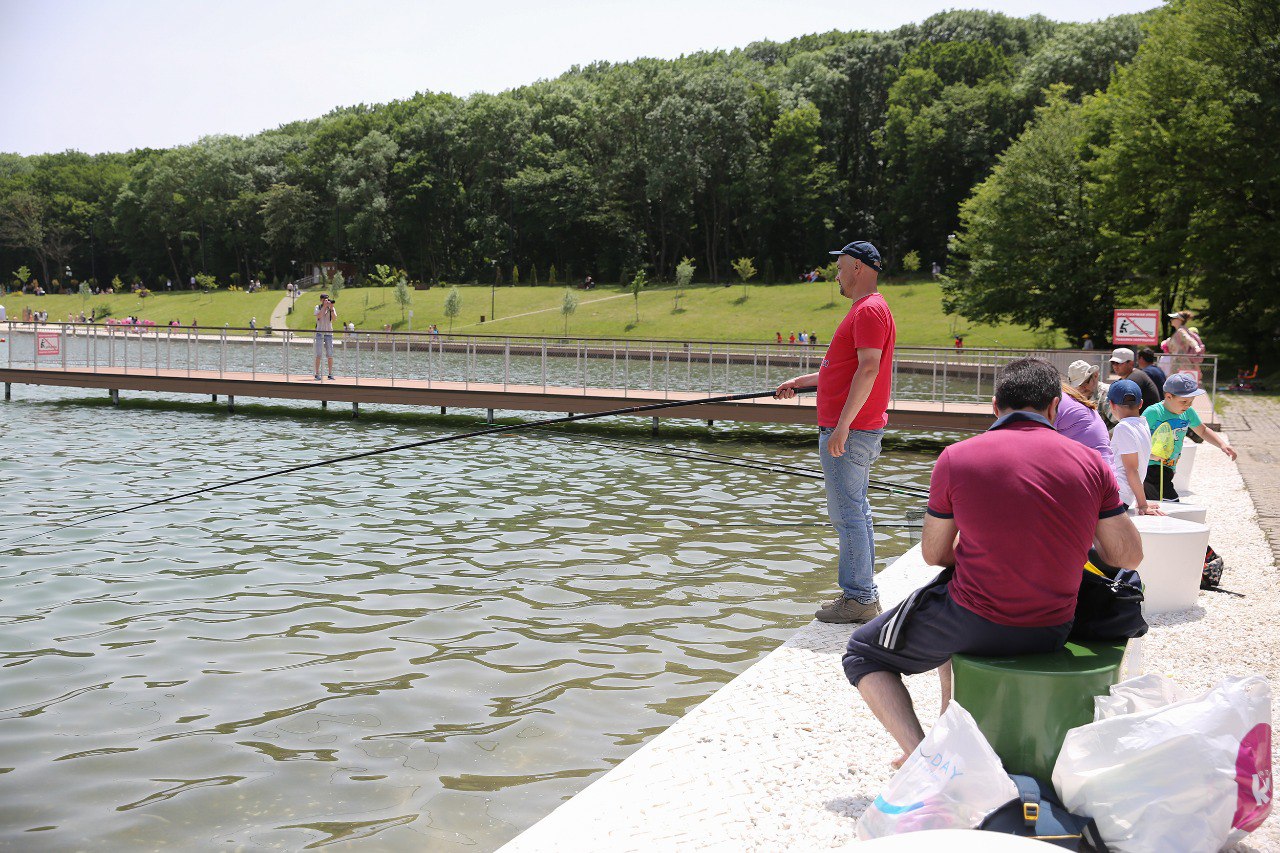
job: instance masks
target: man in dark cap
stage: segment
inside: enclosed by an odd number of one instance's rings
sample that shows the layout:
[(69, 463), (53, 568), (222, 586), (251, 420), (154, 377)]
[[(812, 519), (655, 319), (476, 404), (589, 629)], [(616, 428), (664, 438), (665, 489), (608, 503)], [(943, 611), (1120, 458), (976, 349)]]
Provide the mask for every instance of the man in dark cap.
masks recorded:
[(775, 396), (787, 400), (799, 389), (816, 388), (820, 456), (825, 477), (829, 517), (839, 536), (838, 581), (842, 594), (816, 611), (817, 620), (835, 623), (865, 623), (881, 612), (874, 576), (874, 536), (871, 507), (867, 497), (870, 467), (879, 454), (887, 415), (896, 333), (895, 321), (883, 296), (878, 291), (878, 276), (882, 268), (879, 251), (869, 242), (855, 241), (836, 251), (840, 293), (854, 303), (837, 328), (817, 372), (792, 378), (779, 386)]

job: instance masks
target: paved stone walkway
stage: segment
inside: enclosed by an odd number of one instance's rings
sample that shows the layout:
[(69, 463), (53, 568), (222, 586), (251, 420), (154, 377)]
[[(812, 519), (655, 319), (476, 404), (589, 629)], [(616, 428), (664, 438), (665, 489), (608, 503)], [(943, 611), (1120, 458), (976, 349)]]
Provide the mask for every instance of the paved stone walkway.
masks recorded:
[(1276, 563), (1280, 566), (1280, 398), (1239, 394), (1230, 396), (1221, 419), (1223, 427), (1239, 456), (1238, 467), (1256, 507), (1259, 525), (1267, 535)]

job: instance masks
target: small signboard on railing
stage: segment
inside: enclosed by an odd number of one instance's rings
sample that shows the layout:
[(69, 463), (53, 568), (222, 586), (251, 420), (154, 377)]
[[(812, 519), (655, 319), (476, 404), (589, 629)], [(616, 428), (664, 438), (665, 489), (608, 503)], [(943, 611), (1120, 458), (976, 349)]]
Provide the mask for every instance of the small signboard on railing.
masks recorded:
[(58, 332), (37, 332), (37, 356), (56, 356), (60, 355), (60, 340), (61, 334)]
[(1154, 309), (1115, 309), (1114, 313), (1112, 341), (1116, 344), (1146, 344), (1153, 345), (1159, 342), (1159, 311)]

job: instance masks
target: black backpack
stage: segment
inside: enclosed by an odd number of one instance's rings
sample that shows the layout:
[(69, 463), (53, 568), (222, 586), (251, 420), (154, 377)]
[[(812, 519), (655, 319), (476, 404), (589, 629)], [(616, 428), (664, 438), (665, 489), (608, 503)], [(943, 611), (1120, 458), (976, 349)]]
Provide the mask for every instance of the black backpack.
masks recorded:
[(1036, 839), (1069, 850), (1108, 853), (1108, 848), (1099, 835), (1095, 820), (1070, 813), (1056, 797), (1053, 788), (1030, 776), (1009, 774), (1019, 790), (1019, 797), (998, 808), (985, 819), (976, 829)]

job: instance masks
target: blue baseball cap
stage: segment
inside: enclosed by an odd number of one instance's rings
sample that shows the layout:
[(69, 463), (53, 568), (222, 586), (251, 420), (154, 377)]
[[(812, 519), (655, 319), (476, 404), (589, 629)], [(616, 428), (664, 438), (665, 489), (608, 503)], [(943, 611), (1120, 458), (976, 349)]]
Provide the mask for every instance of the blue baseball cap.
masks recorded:
[(1203, 389), (1199, 389), (1195, 377), (1186, 373), (1177, 373), (1167, 379), (1164, 386), (1164, 392), (1179, 397), (1196, 397), (1206, 393)]
[(830, 251), (830, 255), (848, 255), (863, 262), (878, 272), (882, 271), (880, 252), (870, 243), (865, 241), (856, 241), (848, 244), (840, 250)]
[(1139, 405), (1142, 400), (1142, 394), (1140, 386), (1134, 381), (1127, 379), (1120, 379), (1110, 385), (1107, 394), (1108, 401), (1113, 405)]

